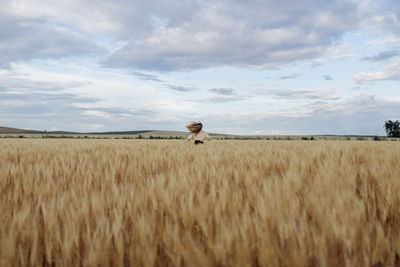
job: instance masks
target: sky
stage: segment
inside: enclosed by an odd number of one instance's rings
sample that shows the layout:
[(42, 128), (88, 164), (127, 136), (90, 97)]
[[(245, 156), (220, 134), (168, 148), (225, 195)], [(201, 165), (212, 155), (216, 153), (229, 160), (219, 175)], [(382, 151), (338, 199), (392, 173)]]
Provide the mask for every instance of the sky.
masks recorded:
[(157, 0), (0, 0), (0, 125), (24, 129), (77, 131), (84, 132), (142, 130), (162, 130), (185, 131), (185, 125), (193, 121), (201, 121), (206, 131), (213, 133), (260, 135), (312, 135), (325, 134), (386, 135), (383, 126), (386, 120), (400, 120), (400, 1), (396, 0), (301, 0), (183, 0), (177, 1)]

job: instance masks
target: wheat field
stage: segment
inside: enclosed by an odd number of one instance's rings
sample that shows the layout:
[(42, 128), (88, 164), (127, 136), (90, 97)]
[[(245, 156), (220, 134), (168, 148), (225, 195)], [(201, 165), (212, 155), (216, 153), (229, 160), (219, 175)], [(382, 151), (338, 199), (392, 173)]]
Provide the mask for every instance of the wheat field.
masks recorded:
[(0, 142), (0, 266), (272, 266), (400, 266), (400, 142), (344, 141), (214, 141), (198, 146), (183, 141), (127, 140), (29, 140), (7, 139)]

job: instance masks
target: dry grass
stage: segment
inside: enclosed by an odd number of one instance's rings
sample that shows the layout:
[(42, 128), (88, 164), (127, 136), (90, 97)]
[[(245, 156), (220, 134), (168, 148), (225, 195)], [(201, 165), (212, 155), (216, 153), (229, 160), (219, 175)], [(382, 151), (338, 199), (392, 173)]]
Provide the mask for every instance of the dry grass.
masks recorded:
[(71, 140), (7, 140), (0, 140), (0, 266), (31, 266), (44, 265), (69, 266), (248, 266), (399, 266), (400, 241), (400, 142), (352, 142), (328, 141), (307, 142), (293, 141), (216, 141), (196, 147), (183, 141)]

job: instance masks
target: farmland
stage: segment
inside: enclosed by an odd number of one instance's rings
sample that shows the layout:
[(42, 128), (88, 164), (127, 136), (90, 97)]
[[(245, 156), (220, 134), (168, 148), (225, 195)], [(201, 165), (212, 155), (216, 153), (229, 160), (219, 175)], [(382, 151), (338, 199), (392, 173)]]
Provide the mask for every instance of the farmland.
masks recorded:
[(15, 139), (0, 139), (0, 266), (28, 266), (37, 265), (80, 266), (300, 266), (395, 266), (400, 264), (400, 142), (346, 141), (213, 141), (201, 146), (195, 146), (182, 140), (145, 140)]

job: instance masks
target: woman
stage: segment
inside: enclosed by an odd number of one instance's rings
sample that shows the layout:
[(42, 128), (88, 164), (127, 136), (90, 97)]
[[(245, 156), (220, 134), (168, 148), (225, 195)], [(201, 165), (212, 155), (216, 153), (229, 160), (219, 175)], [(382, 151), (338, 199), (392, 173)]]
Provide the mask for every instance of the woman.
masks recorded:
[(187, 141), (193, 140), (195, 145), (199, 144), (203, 144), (204, 139), (208, 140), (210, 141), (211, 139), (208, 134), (204, 131), (202, 131), (202, 126), (203, 126), (201, 122), (197, 123), (196, 122), (192, 122), (192, 123), (186, 126), (186, 127), (190, 132), (191, 133), (187, 139)]

